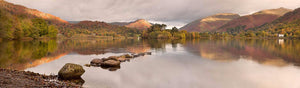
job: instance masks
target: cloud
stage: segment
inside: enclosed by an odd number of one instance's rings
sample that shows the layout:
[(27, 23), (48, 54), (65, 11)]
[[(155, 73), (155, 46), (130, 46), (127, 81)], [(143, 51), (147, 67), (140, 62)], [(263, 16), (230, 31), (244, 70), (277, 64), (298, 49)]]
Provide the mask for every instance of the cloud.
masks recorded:
[(5, 0), (10, 2), (23, 5), (32, 8), (61, 17), (63, 19), (71, 21), (90, 20), (95, 20), (108, 22), (127, 21), (133, 21), (137, 19), (144, 19), (156, 22), (161, 22), (172, 25), (177, 26), (190, 22), (194, 20), (218, 13), (237, 13), (242, 15), (261, 10), (266, 9), (270, 9), (282, 7), (293, 9), (298, 8), (300, 4), (299, 0)]

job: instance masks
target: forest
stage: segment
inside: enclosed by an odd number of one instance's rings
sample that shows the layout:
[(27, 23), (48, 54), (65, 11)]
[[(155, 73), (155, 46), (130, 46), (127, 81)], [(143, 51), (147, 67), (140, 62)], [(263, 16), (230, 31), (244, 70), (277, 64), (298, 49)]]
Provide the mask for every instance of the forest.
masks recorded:
[(0, 38), (5, 39), (28, 39), (47, 38), (56, 38), (58, 31), (57, 27), (55, 25), (51, 25), (46, 21), (44, 19), (38, 18), (29, 18), (25, 15), (20, 14), (12, 14), (9, 12), (5, 10), (0, 8), (0, 21), (1, 19), (0, 28)]

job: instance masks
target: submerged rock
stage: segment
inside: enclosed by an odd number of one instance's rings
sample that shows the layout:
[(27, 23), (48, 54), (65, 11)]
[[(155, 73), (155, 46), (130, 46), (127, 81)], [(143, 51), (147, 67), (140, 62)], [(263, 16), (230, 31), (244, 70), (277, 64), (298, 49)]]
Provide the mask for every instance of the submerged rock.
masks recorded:
[(84, 66), (88, 67), (92, 66), (90, 64), (85, 64)]
[(76, 79), (81, 78), (81, 76), (85, 71), (82, 66), (76, 64), (70, 63), (65, 64), (63, 67), (62, 67), (58, 73), (58, 77), (61, 79)]
[(110, 71), (115, 71), (121, 68), (120, 66), (108, 67), (103, 67), (105, 66), (101, 67), (101, 68), (106, 69)]

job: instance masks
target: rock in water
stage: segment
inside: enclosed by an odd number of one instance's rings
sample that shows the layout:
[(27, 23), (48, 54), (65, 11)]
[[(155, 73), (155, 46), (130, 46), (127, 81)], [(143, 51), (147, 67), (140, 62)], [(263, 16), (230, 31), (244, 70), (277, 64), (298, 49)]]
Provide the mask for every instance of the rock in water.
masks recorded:
[(100, 66), (103, 61), (102, 59), (93, 59), (90, 63), (91, 66)]
[(144, 54), (146, 53), (140, 53), (137, 55), (142, 56), (146, 55)]
[(108, 60), (104, 61), (101, 65), (101, 66), (108, 67), (113, 67), (120, 66), (120, 61), (116, 60)]
[(125, 56), (125, 58), (132, 58), (134, 57), (128, 54), (127, 54), (123, 56)]
[(129, 59), (121, 57), (117, 59), (121, 62), (124, 62)]
[(116, 56), (111, 56), (107, 58), (102, 58), (103, 61), (112, 60), (119, 60), (117, 58), (119, 57)]
[(70, 63), (68, 63), (66, 64), (62, 67), (58, 73), (59, 78), (62, 79), (76, 79), (81, 78), (81, 76), (85, 71), (82, 66), (76, 64)]
[(147, 55), (152, 55), (152, 52), (146, 52)]

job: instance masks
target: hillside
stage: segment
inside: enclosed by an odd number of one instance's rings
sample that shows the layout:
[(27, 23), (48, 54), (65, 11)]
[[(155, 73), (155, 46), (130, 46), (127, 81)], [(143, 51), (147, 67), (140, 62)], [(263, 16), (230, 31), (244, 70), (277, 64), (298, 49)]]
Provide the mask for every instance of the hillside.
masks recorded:
[(25, 17), (32, 18), (41, 18), (49, 21), (55, 24), (62, 23), (68, 23), (68, 22), (58, 17), (54, 16), (50, 14), (41, 12), (35, 9), (26, 8), (26, 7), (20, 5), (16, 5), (2, 0), (0, 0), (0, 7), (8, 12), (9, 12), (13, 15), (21, 15)]
[(144, 30), (149, 28), (153, 25), (147, 21), (143, 19), (138, 19), (138, 20), (131, 22), (115, 22), (109, 23), (113, 25), (124, 26), (130, 28), (139, 29), (140, 30)]
[(137, 29), (133, 28), (129, 28), (124, 26), (113, 25), (105, 22), (93, 21), (81, 21), (79, 22), (78, 22), (66, 25), (64, 27), (60, 32), (67, 37), (72, 37), (73, 35), (80, 34), (88, 35), (105, 36), (109, 36), (118, 37), (122, 36), (127, 37), (131, 37), (135, 36), (140, 33), (141, 33), (141, 31)]
[(291, 12), (286, 13), (286, 14), (272, 22), (261, 26), (260, 27), (254, 28), (254, 30), (258, 30), (268, 32), (266, 33), (276, 34), (280, 33), (281, 34), (285, 34), (286, 37), (300, 37), (300, 8), (298, 8)]
[(237, 18), (240, 17), (238, 14), (228, 13), (221, 13), (223, 14), (218, 14), (201, 19), (199, 19), (190, 23), (186, 25), (179, 29), (183, 30), (187, 30), (189, 32), (210, 32), (214, 31), (221, 26), (232, 20)]
[(221, 27), (220, 27), (218, 31), (220, 32), (227, 31), (231, 31), (244, 30), (248, 30), (246, 29), (257, 27), (267, 23), (269, 23), (273, 21), (281, 16), (282, 16), (286, 13), (292, 11), (289, 9), (283, 8), (279, 8), (277, 9), (271, 9), (260, 11), (250, 15), (243, 16), (239, 18), (233, 20), (227, 23)]
[(113, 25), (123, 26), (127, 25), (131, 22), (112, 22), (114, 23), (109, 23)]
[(23, 39), (42, 38), (51, 38), (55, 37), (58, 32), (58, 30), (56, 26), (51, 24), (58, 24), (56, 25), (62, 24), (66, 24), (67, 22), (59, 18), (49, 14), (45, 13), (32, 9), (27, 8), (23, 6), (17, 5), (12, 4), (2, 0), (0, 0), (0, 22), (1, 20), (0, 27), (0, 38), (7, 39)]
[(137, 20), (133, 22), (131, 22), (126, 25), (125, 26), (125, 27), (138, 29), (143, 30), (144, 30), (149, 28), (153, 25), (147, 21), (143, 19), (138, 19), (140, 20)]

